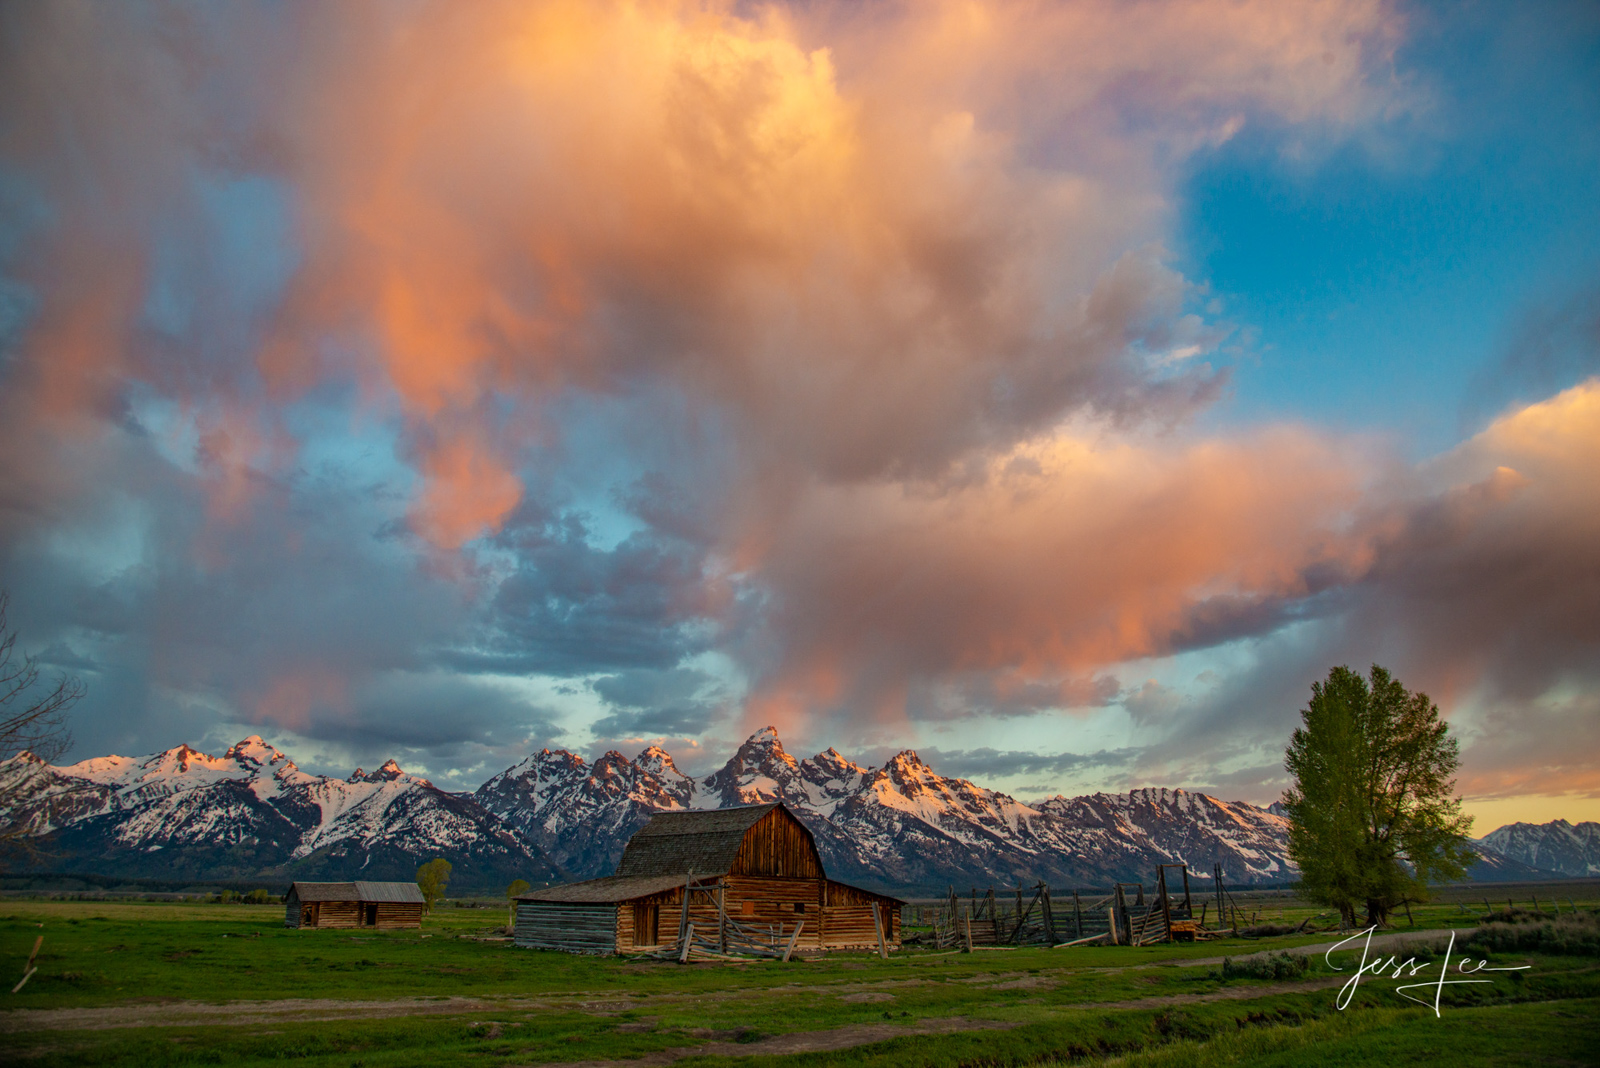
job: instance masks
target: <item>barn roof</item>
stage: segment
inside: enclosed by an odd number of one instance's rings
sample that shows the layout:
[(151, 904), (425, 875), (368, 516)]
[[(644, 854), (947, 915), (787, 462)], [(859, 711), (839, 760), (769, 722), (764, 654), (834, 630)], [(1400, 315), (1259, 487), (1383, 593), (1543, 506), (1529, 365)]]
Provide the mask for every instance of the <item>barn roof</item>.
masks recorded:
[(610, 876), (583, 882), (547, 888), (520, 895), (517, 900), (527, 902), (581, 903), (610, 903), (627, 901), (684, 885), (686, 877), (678, 875), (657, 875), (628, 877)]
[(425, 904), (425, 899), (415, 883), (358, 881), (352, 882), (296, 882), (292, 883), (291, 891), (301, 902), (340, 901), (351, 901), (385, 903)]
[(365, 902), (421, 904), (426, 904), (426, 899), (415, 882), (377, 882), (357, 881), (358, 900)]
[(731, 871), (747, 831), (781, 804), (769, 804), (701, 811), (679, 811), (658, 813), (629, 840), (617, 870), (617, 876), (706, 875), (724, 874)]

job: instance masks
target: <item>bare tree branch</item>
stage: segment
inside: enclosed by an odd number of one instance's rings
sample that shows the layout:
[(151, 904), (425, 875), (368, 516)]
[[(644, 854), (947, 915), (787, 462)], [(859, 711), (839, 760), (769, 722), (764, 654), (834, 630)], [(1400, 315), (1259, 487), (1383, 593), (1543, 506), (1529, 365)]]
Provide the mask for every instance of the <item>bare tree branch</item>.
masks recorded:
[[(62, 673), (48, 689), (40, 689), (40, 670), (35, 657), (17, 651), (17, 635), (8, 622), (9, 595), (0, 590), (0, 759), (9, 759), (26, 751), (40, 764), (52, 762), (66, 752), (72, 741), (67, 717), (72, 708), (87, 691), (81, 679)], [(26, 773), (38, 765), (30, 761), (30, 767), (17, 769), (0, 784), (0, 860), (9, 854), (38, 858), (39, 850), (33, 839), (39, 828), (51, 824), (51, 812), (27, 804), (35, 775)]]

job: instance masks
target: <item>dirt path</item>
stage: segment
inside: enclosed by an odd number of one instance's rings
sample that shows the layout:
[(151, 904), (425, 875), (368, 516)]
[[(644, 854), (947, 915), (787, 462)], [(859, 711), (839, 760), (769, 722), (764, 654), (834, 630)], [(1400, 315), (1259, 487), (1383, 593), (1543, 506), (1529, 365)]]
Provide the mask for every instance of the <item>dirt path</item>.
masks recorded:
[[(340, 999), (294, 999), (216, 1004), (188, 1001), (157, 1004), (39, 1010), (23, 1009), (0, 1013), (0, 1033), (39, 1030), (98, 1030), (135, 1027), (219, 1025), (237, 1026), (276, 1022), (294, 1022), (527, 1011), (569, 1010), (612, 1013), (637, 1007), (633, 1001), (581, 1002), (508, 998), (476, 998), (454, 997), (356, 1001)], [(667, 999), (655, 998), (657, 1005)]]

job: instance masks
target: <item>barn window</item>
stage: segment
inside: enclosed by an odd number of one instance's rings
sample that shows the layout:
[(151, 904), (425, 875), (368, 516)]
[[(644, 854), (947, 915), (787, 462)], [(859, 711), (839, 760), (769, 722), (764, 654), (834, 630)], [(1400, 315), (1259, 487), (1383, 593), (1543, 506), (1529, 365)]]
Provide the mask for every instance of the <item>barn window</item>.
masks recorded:
[(753, 917), (755, 914), (755, 900), (745, 900), (741, 902), (740, 913), (742, 917)]
[(794, 913), (805, 913), (806, 909), (805, 903), (801, 902), (796, 902), (793, 907)]

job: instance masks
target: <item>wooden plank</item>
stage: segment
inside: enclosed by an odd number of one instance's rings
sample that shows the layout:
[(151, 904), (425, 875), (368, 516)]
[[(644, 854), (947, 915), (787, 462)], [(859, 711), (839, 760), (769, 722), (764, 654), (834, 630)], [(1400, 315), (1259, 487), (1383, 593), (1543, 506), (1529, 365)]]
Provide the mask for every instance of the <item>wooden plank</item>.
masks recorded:
[(1105, 940), (1111, 937), (1111, 932), (1109, 931), (1104, 933), (1090, 936), (1059, 944), (1052, 947), (1056, 949), (1077, 946)]
[(877, 938), (880, 958), (884, 960), (888, 959), (887, 949), (883, 929), (880, 911), (875, 905), (872, 910)]
[(800, 934), (804, 926), (805, 921), (801, 920), (797, 924), (794, 931), (791, 935), (783, 955), (782, 959), (786, 964), (790, 959), (791, 955), (795, 948)]

